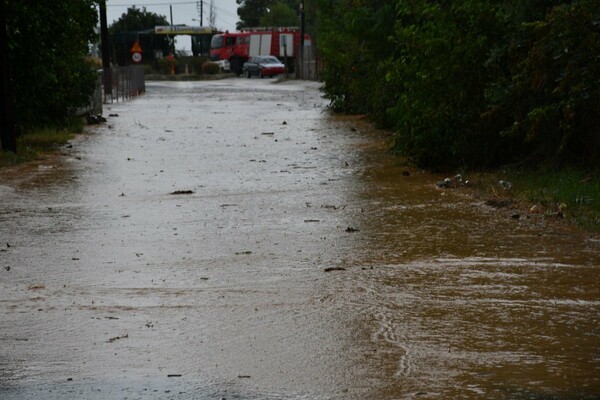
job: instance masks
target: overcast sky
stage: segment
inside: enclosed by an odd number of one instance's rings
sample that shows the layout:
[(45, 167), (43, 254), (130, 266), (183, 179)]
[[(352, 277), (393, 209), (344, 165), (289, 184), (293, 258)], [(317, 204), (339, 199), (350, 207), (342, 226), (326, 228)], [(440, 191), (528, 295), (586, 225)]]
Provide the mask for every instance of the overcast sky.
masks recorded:
[[(172, 9), (173, 24), (196, 25), (200, 25), (200, 18), (198, 8), (199, 1), (191, 0), (142, 0), (138, 1), (124, 0), (107, 0), (107, 19), (109, 25), (120, 18), (122, 14), (126, 13), (128, 8), (135, 5), (138, 9), (145, 7), (148, 12), (151, 12), (165, 16), (169, 21), (171, 17), (170, 9)], [(216, 27), (221, 30), (235, 31), (236, 22), (238, 21), (236, 0), (214, 0), (214, 5), (216, 12)], [(191, 39), (187, 36), (177, 36), (176, 49), (181, 49), (190, 50), (191, 46)], [(204, 0), (203, 13), (203, 25), (208, 26), (210, 0)]]

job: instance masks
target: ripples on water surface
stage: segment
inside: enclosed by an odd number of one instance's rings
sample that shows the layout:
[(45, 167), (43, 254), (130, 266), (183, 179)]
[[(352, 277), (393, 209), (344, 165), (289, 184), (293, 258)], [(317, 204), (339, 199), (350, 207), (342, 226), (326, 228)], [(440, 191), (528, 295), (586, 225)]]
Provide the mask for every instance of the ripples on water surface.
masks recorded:
[[(269, 85), (265, 80), (239, 80), (206, 83), (154, 82), (140, 99), (112, 106), (111, 112), (120, 114), (95, 134), (81, 139), (61, 163), (35, 170), (23, 183), (4, 177), (0, 186), (0, 241), (13, 245), (0, 253), (0, 282), (0, 398), (17, 399), (113, 398), (246, 399), (594, 399), (600, 398), (600, 242), (555, 221), (533, 218), (516, 220), (474, 198), (435, 188), (436, 177), (415, 171), (407, 177), (381, 144), (381, 134), (367, 129), (354, 118), (329, 118), (314, 84)], [(194, 194), (177, 197), (170, 192), (193, 188)]]

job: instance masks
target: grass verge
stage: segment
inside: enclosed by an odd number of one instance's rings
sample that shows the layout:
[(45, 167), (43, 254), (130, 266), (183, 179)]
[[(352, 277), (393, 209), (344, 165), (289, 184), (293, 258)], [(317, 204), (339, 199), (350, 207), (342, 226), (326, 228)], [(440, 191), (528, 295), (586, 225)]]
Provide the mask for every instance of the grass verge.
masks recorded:
[[(485, 193), (496, 198), (510, 198), (518, 207), (550, 217), (565, 217), (587, 230), (600, 233), (600, 171), (589, 171), (572, 168), (550, 171), (522, 170), (507, 170), (491, 173), (477, 174), (477, 186)], [(498, 184), (502, 179), (503, 185)]]
[(0, 168), (11, 166), (37, 159), (42, 155), (49, 153), (55, 150), (57, 146), (64, 145), (76, 135), (82, 129), (78, 127), (66, 129), (56, 129), (46, 128), (37, 130), (23, 135), (17, 138), (17, 153), (8, 152), (4, 151), (0, 151)]

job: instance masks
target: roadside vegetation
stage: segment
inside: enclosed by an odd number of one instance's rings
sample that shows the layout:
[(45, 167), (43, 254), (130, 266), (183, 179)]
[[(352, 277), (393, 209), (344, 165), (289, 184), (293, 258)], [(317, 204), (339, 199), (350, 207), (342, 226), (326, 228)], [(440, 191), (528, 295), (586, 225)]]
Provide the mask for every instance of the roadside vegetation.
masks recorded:
[(486, 203), (495, 207), (511, 209), (511, 215), (526, 215), (537, 214), (547, 218), (568, 220), (590, 231), (600, 233), (600, 174), (596, 171), (573, 167), (568, 167), (558, 170), (544, 170), (528, 168), (500, 168), (494, 171), (476, 172), (472, 171), (466, 175), (470, 179), (469, 189), (481, 196)]
[(394, 150), (417, 165), (435, 171), (491, 171), (489, 180), (494, 181), (503, 174), (506, 165), (519, 166), (510, 168), (514, 194), (541, 205), (566, 204), (570, 212), (581, 209), (580, 223), (600, 231), (599, 206), (600, 118), (600, 3), (596, 0), (517, 2), (512, 1), (462, 0), (450, 2), (439, 0), (364, 0), (342, 1), (318, 0), (318, 43), (324, 63), (324, 92), (334, 110), (345, 113), (366, 114), (379, 126), (394, 131)]
[(74, 119), (72, 122), (61, 128), (38, 128), (22, 135), (17, 138), (17, 153), (0, 150), (0, 168), (12, 166), (25, 162), (32, 161), (37, 159), (45, 154), (55, 151), (57, 147), (68, 143), (78, 133), (83, 132), (83, 122), (79, 119)]
[[(80, 130), (81, 124), (74, 116), (77, 110), (87, 105), (97, 82), (97, 66), (88, 55), (88, 46), (96, 40), (95, 28), (98, 20), (95, 0), (81, 0), (65, 2), (26, 2), (10, 0), (1, 0), (3, 4), (3, 16), (6, 20), (2, 27), (7, 33), (2, 39), (8, 50), (5, 54), (10, 70), (3, 69), (4, 82), (10, 82), (10, 90), (3, 84), (2, 95), (4, 110), (1, 114), (2, 132), (0, 139), (4, 151), (1, 156), (2, 164), (28, 160), (44, 149), (51, 147), (53, 143), (64, 143), (70, 132)], [(17, 147), (16, 154), (5, 146), (15, 138)], [(16, 129), (9, 133), (7, 127), (9, 118)]]
[(511, 173), (512, 184), (516, 187), (518, 199), (534, 205), (539, 205), (541, 208), (540, 212), (546, 213), (546, 215), (570, 218), (580, 225), (588, 229), (600, 232), (600, 182), (599, 175), (576, 169), (570, 168), (553, 172), (535, 172), (529, 171)]

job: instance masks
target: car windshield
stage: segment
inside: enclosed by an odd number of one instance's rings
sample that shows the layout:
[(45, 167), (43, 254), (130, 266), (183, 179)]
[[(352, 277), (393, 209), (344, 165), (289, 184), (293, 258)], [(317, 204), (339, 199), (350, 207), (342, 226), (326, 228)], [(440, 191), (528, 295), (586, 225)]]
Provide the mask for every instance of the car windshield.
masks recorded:
[(263, 58), (262, 58), (261, 62), (266, 64), (270, 64), (279, 63), (279, 60), (277, 58), (273, 57), (265, 57)]

